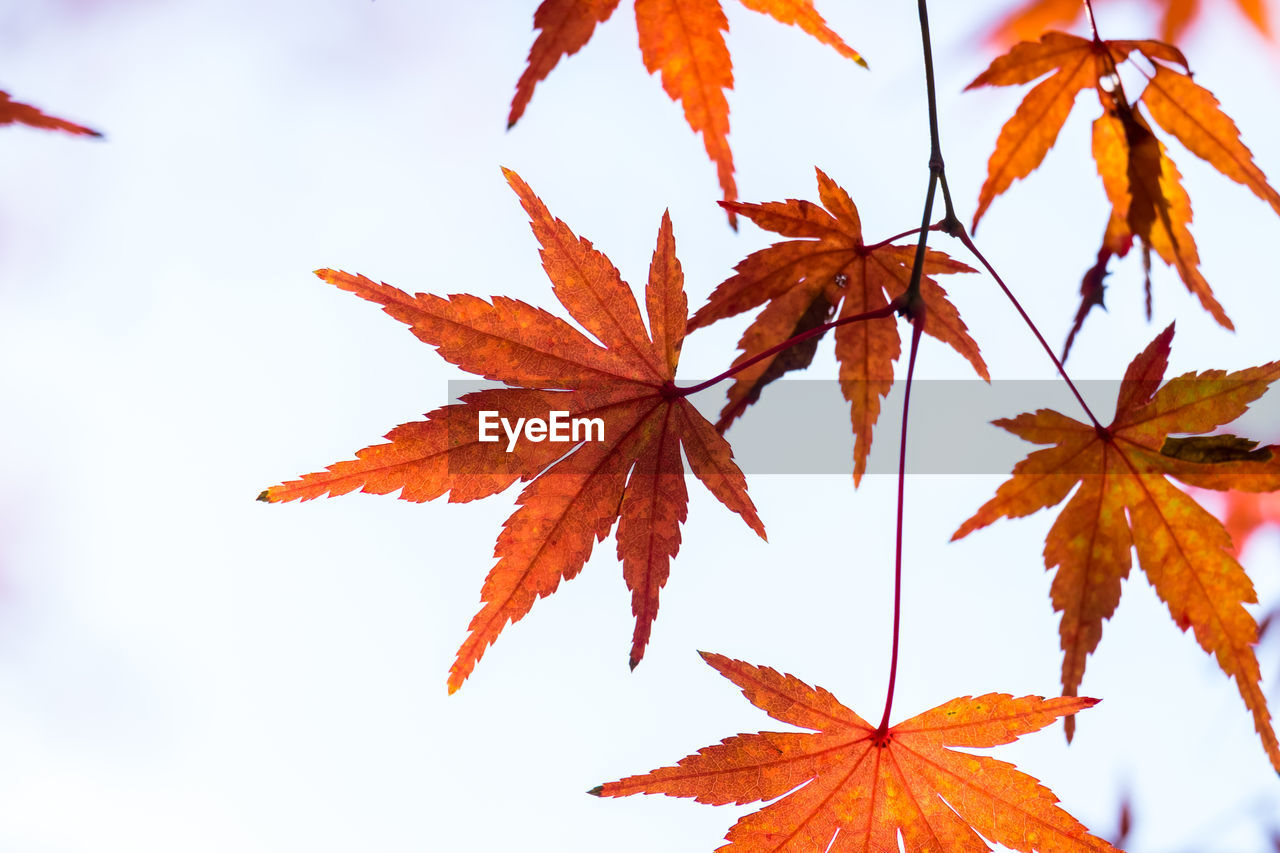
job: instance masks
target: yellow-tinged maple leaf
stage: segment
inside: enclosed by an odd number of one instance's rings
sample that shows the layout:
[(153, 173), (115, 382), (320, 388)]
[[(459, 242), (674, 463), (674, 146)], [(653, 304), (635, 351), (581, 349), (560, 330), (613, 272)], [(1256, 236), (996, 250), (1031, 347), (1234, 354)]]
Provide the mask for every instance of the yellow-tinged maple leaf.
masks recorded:
[[(728, 444), (673, 385), (688, 310), (669, 216), (663, 216), (646, 288), (647, 330), (632, 292), (606, 257), (552, 214), (517, 174), (503, 170), (530, 217), (545, 267), (560, 303), (603, 347), (563, 320), (517, 300), (501, 297), (412, 295), (361, 276), (329, 270), (317, 271), (322, 279), (380, 305), (454, 365), (513, 387), (478, 391), (387, 434), (388, 442), (358, 451), (357, 458), (266, 490), (259, 498), (270, 501), (304, 500), (359, 490), (382, 495), (399, 489), (401, 499), (426, 502), (449, 492), (449, 501), (467, 501), (495, 494), (518, 480), (529, 481), (495, 544), (496, 564), (484, 582), (481, 607), (450, 671), (449, 689), (455, 691), (505, 626), (524, 617), (537, 597), (548, 595), (583, 567), (596, 541), (604, 541), (617, 520), (618, 551), (636, 619), (630, 659), (633, 668), (642, 657), (686, 517), (687, 497), (681, 448), (693, 472), (715, 496), (763, 537), (764, 531)], [(556, 415), (563, 428), (560, 440), (555, 435)]]
[(1028, 441), (1052, 446), (1033, 452), (1013, 468), (1013, 476), (952, 537), (958, 539), (1001, 518), (1021, 517), (1055, 505), (1072, 495), (1048, 533), (1044, 553), (1046, 569), (1058, 568), (1051, 589), (1052, 606), (1061, 613), (1062, 680), (1065, 695), (1076, 695), (1084, 673), (1086, 657), (1098, 646), (1104, 621), (1114, 613), (1135, 545), (1140, 565), (1180, 629), (1192, 628), (1198, 642), (1236, 682), (1272, 763), (1280, 772), (1280, 751), (1260, 682), (1259, 666), (1253, 649), (1259, 629), (1243, 605), (1257, 602), (1251, 580), (1233, 556), (1231, 539), (1221, 523), (1167, 478), (1203, 488), (1261, 492), (1280, 490), (1280, 447), (1254, 448), (1254, 443), (1233, 437), (1170, 438), (1171, 434), (1200, 435), (1238, 418), (1280, 375), (1280, 361), (1231, 373), (1219, 370), (1187, 373), (1160, 386), (1169, 358), (1172, 324), (1132, 361), (1121, 383), (1114, 420), (1103, 430), (1047, 409), (994, 423)]
[[(1229, 116), (1222, 112), (1219, 103), (1212, 93), (1197, 84), (1188, 73), (1184, 73), (1154, 62), (1155, 71), (1143, 91), (1141, 100), (1157, 123), (1181, 142), (1187, 149), (1214, 166), (1224, 175), (1246, 186), (1280, 215), (1280, 194), (1269, 185), (1264, 174), (1253, 161), (1251, 152), (1240, 140), (1239, 130)], [(1148, 54), (1153, 60), (1164, 57)]]
[[(1009, 15), (991, 32), (990, 41), (1001, 44), (1034, 39), (1051, 29), (1070, 25), (1084, 16), (1084, 4), (1075, 0), (1030, 0)], [(1162, 41), (1177, 42), (1201, 11), (1201, 0), (1159, 0), (1154, 5), (1160, 7), (1159, 26)], [(1272, 34), (1265, 0), (1234, 0), (1234, 4), (1258, 32), (1265, 38), (1271, 38)], [(1107, 0), (1095, 0), (1094, 6), (1102, 7)], [(1209, 3), (1210, 8), (1221, 7), (1226, 3)]]
[[(669, 97), (682, 104), (688, 124), (694, 132), (702, 134), (707, 153), (715, 165), (725, 200), (737, 199), (732, 153), (729, 144), (729, 106), (724, 92), (733, 86), (731, 57), (723, 35), (729, 29), (720, 0), (635, 0), (635, 14), (642, 58), (649, 74), (660, 72), (662, 84)], [(537, 84), (545, 79), (562, 57), (575, 53), (590, 40), (596, 25), (609, 19), (619, 0), (544, 0), (535, 13), (534, 24), (539, 33), (529, 54), (527, 68), (519, 79), (508, 119), (509, 128), (523, 115)], [(811, 0), (739, 0), (746, 8), (768, 15), (783, 24), (794, 25), (865, 68), (864, 59), (828, 27)], [(736, 228), (736, 220), (730, 210), (730, 221)]]
[(701, 653), (706, 662), (739, 687), (749, 701), (779, 721), (814, 731), (739, 734), (684, 758), (676, 765), (601, 785), (589, 793), (613, 798), (641, 793), (686, 797), (717, 805), (783, 798), (737, 821), (719, 850), (737, 853), (813, 853), (884, 853), (899, 850), (899, 833), (908, 853), (989, 850), (982, 837), (1018, 851), (1065, 853), (1115, 850), (1060, 808), (1052, 792), (1010, 764), (946, 747), (984, 748), (1006, 744), (1045, 727), (1059, 717), (1091, 707), (1097, 699), (1021, 697), (999, 694), (959, 697), (880, 732), (822, 688), (814, 688), (795, 677), (714, 654)]
[[(797, 199), (760, 204), (722, 203), (764, 229), (793, 238), (754, 253), (736, 266), (736, 274), (718, 286), (689, 322), (690, 330), (768, 303), (741, 338), (735, 366), (796, 335), (826, 323), (837, 310), (841, 319), (887, 307), (908, 289), (915, 245), (864, 244), (859, 213), (849, 195), (823, 172), (816, 169), (821, 206)], [(888, 316), (836, 327), (835, 335), (841, 391), (850, 403), (855, 445), (855, 483), (862, 477), (881, 403), (893, 383), (893, 365), (902, 347), (895, 318)], [(984, 379), (990, 378), (978, 348), (945, 291), (930, 275), (975, 271), (939, 251), (927, 250), (921, 292), (926, 308), (925, 331), (963, 355)], [(722, 432), (758, 398), (764, 386), (788, 371), (808, 367), (818, 343), (817, 338), (764, 359), (737, 374), (716, 427)]]
[(103, 136), (99, 131), (56, 117), (47, 115), (34, 106), (12, 100), (7, 92), (0, 91), (0, 125), (16, 123), (49, 130), (59, 130), (76, 135)]
[[(1145, 107), (1154, 121), (1191, 151), (1231, 179), (1245, 185), (1280, 215), (1280, 194), (1270, 186), (1240, 138), (1238, 130), (1211, 93), (1193, 81), (1184, 55), (1174, 46), (1153, 40), (1090, 40), (1051, 31), (1037, 41), (1018, 43), (967, 87), (1022, 85), (1048, 74), (1027, 95), (1001, 131), (990, 160), (973, 221), (974, 230), (994, 198), (1038, 167), (1054, 143), (1081, 90), (1094, 88), (1104, 111), (1093, 123), (1092, 153), (1111, 208), (1096, 262), (1081, 281), (1081, 304), (1066, 342), (1065, 355), (1091, 308), (1103, 305), (1104, 279), (1110, 259), (1127, 254), (1135, 238), (1141, 243), (1147, 270), (1152, 250), (1177, 273), (1207, 311), (1226, 329), (1234, 327), (1199, 269), (1200, 257), (1190, 230), (1192, 208), (1178, 170), (1138, 107)], [(1116, 68), (1137, 51), (1155, 68), (1137, 102), (1128, 100)], [(1147, 309), (1150, 316), (1150, 280), (1147, 276)]]

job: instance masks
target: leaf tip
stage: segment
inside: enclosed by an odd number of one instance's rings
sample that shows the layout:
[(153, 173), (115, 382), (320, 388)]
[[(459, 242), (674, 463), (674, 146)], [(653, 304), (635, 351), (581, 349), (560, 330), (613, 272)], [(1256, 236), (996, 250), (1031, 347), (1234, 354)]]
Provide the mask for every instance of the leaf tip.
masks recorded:
[(501, 171), (504, 178), (509, 185), (522, 199), (525, 193), (532, 193), (528, 185), (520, 175), (514, 170), (504, 166), (500, 166)]
[(719, 671), (723, 673), (724, 669), (729, 664), (729, 659), (722, 655), (717, 653), (698, 650), (698, 653), (706, 663)]
[(1171, 343), (1175, 333), (1176, 321), (1171, 323), (1154, 338), (1149, 348), (1151, 351), (1163, 354), (1166, 360), (1171, 351)]
[[(672, 221), (670, 215), (669, 208), (665, 208), (661, 217), (658, 234), (658, 240), (659, 246), (655, 250), (655, 258), (656, 258), (658, 250), (662, 245), (664, 239), (671, 241), (673, 246), (674, 237)], [(674, 254), (674, 248), (671, 249)]]

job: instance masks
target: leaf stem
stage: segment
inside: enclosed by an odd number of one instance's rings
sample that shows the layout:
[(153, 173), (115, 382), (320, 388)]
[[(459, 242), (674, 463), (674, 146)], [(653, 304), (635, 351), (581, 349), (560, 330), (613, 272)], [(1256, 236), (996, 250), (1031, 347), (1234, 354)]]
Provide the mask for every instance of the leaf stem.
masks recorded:
[(911, 319), (913, 327), (904, 396), (898, 468), (894, 590), (893, 630), (890, 672), (884, 710), (877, 732), (877, 737), (882, 738), (887, 734), (895, 689), (899, 648), (902, 594), (902, 580), (905, 474), (908, 416), (913, 377), (919, 343), (925, 322), (925, 315), (923, 310)]
[[(863, 253), (870, 253), (902, 238), (918, 234), (922, 230), (919, 226), (904, 231), (873, 244), (863, 245), (859, 251)], [(942, 226), (942, 221), (929, 226), (926, 230), (940, 230)]]
[(685, 397), (710, 387), (746, 369), (759, 362), (793, 346), (820, 335), (831, 329), (852, 323), (887, 317), (902, 310), (905, 304), (904, 299), (900, 297), (881, 308), (855, 315), (840, 318), (820, 325), (792, 337), (751, 357), (710, 379), (692, 386), (682, 387), (670, 383), (664, 387), (664, 393), (673, 398)]
[(1052, 361), (1061, 377), (1068, 386), (1099, 434), (1108, 432), (1092, 411), (1067, 373), (1062, 363), (1010, 289), (981, 252), (976, 247), (964, 227), (960, 225), (959, 229), (954, 234), (978, 260), (996, 282), (1032, 332)]

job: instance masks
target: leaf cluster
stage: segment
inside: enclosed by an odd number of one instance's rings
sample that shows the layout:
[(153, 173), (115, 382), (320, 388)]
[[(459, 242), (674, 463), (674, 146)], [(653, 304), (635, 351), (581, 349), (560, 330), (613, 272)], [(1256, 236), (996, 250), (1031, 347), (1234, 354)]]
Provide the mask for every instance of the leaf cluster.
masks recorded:
[[(903, 351), (900, 318), (911, 324), (907, 393), (922, 333), (949, 345), (989, 382), (990, 369), (939, 279), (976, 270), (926, 243), (936, 230), (952, 235), (995, 275), (954, 212), (931, 113), (935, 154), (922, 226), (870, 243), (851, 194), (818, 169), (818, 200), (738, 201), (725, 95), (733, 80), (720, 0), (634, 0), (641, 56), (703, 142), (716, 169), (730, 223), (742, 217), (782, 240), (749, 253), (691, 317), (670, 216), (662, 216), (641, 305), (608, 257), (554, 216), (518, 174), (504, 171), (530, 220), (553, 292), (573, 322), (506, 296), (412, 294), (358, 274), (319, 269), (321, 279), (378, 305), (451, 364), (501, 386), (470, 393), (342, 461), (263, 491), (262, 501), (281, 502), (363, 491), (415, 501), (481, 499), (522, 483), (515, 510), (499, 532), (480, 602), (448, 676), (449, 692), (458, 690), (502, 630), (581, 571), (596, 545), (613, 533), (635, 621), (628, 663), (635, 668), (647, 648), (687, 515), (686, 469), (761, 538), (765, 531), (724, 434), (778, 378), (809, 367), (823, 338), (831, 334), (854, 441), (854, 486), (864, 474), (876, 424)], [(1018, 850), (1114, 850), (1068, 814), (1037, 780), (998, 760), (952, 749), (1001, 746), (1064, 717), (1069, 740), (1077, 713), (1098, 700), (1078, 697), (1087, 661), (1118, 604), (1133, 554), (1180, 630), (1189, 630), (1239, 689), (1270, 762), (1280, 772), (1280, 753), (1254, 651), (1260, 628), (1245, 606), (1257, 602), (1253, 584), (1237, 559), (1238, 539), (1264, 518), (1224, 526), (1182, 487), (1268, 495), (1280, 489), (1280, 449), (1217, 431), (1240, 416), (1280, 375), (1280, 361), (1241, 371), (1203, 370), (1164, 381), (1174, 332), (1172, 324), (1128, 365), (1110, 424), (1044, 409), (995, 422), (1021, 439), (1041, 445), (952, 537), (1062, 504), (1046, 540), (1043, 563), (1054, 572), (1051, 603), (1060, 614), (1063, 697), (963, 696), (890, 727), (901, 602), (895, 597), (894, 651), (883, 719), (873, 726), (825, 691), (777, 671), (705, 652), (702, 657), (771, 717), (804, 730), (737, 735), (664, 768), (593, 788), (602, 797), (659, 792), (714, 804), (775, 801), (735, 823), (723, 850), (884, 851), (986, 850), (985, 839)], [(1170, 42), (1194, 15), (1195, 4), (1171, 4), (1160, 23), (1164, 40), (1102, 40), (1041, 29), (1076, 4), (1037, 0), (1007, 22), (1002, 32), (1038, 31), (995, 60), (969, 87), (1034, 85), (999, 134), (971, 222), (973, 231), (995, 198), (1040, 166), (1083, 91), (1096, 93), (1101, 111), (1093, 121), (1092, 156), (1110, 205), (1096, 262), (1086, 271), (1063, 359), (1092, 307), (1101, 306), (1110, 263), (1137, 248), (1148, 276), (1152, 254), (1171, 267), (1220, 325), (1233, 326), (1204, 275), (1194, 239), (1190, 198), (1155, 126), (1280, 212), (1280, 200), (1214, 96), (1194, 80), (1184, 54)], [(535, 90), (562, 58), (582, 49), (619, 0), (545, 0), (534, 15), (537, 33), (510, 109), (509, 126), (522, 118)], [(680, 352), (693, 332), (757, 308), (725, 373), (696, 387), (675, 383)], [(603, 437), (566, 446), (513, 434), (511, 446), (484, 438), (484, 418), (492, 412), (524, 422), (553, 411), (601, 423)], [(798, 27), (857, 63), (865, 64), (806, 0), (741, 0), (746, 7)], [(731, 378), (726, 401), (714, 425), (687, 401), (690, 393)], [(1140, 95), (1131, 99), (1118, 70), (1126, 63), (1146, 80)], [(899, 473), (897, 596), (901, 596), (902, 481)], [(944, 197), (945, 217), (931, 226), (928, 213), (938, 186)], [(1261, 29), (1266, 18), (1244, 3)]]

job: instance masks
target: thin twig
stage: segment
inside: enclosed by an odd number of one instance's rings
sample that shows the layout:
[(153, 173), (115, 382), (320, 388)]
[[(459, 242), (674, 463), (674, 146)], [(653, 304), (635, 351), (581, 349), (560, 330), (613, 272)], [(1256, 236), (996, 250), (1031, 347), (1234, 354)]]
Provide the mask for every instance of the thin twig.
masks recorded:
[(1096, 22), (1094, 11), (1092, 5), (1091, 0), (1084, 0), (1084, 4), (1087, 14), (1088, 19), (1092, 32), (1094, 41), (1097, 42), (1101, 41)]

